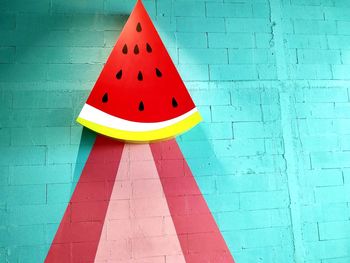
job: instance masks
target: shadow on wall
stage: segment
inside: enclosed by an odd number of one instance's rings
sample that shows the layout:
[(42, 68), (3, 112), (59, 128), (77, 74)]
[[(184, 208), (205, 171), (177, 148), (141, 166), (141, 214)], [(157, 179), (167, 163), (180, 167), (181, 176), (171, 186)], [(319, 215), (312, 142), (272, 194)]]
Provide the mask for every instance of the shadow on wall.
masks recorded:
[(84, 127), (83, 127), (80, 141), (79, 146), (79, 148), (75, 165), (73, 172), (72, 184), (71, 188), (70, 195), (72, 195), (76, 186), (77, 182), (78, 182), (86, 162), (96, 138), (96, 133)]

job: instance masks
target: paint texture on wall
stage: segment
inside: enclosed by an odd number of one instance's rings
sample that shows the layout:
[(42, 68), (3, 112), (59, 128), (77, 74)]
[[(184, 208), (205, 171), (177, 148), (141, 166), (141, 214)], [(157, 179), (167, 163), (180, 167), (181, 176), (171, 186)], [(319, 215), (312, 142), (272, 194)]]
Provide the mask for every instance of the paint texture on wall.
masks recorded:
[[(177, 140), (228, 246), (237, 262), (273, 262), (342, 263), (350, 261), (350, 229), (349, 115), (350, 41), (349, 20), (350, 6), (347, 0), (280, 0), (204, 1), (159, 0), (143, 1), (205, 122)], [(0, 262), (43, 262), (69, 202), (94, 141), (94, 135), (76, 124), (75, 120), (103, 66), (134, 3), (116, 0), (77, 1), (59, 0), (14, 1), (3, 0), (0, 6), (0, 254)]]

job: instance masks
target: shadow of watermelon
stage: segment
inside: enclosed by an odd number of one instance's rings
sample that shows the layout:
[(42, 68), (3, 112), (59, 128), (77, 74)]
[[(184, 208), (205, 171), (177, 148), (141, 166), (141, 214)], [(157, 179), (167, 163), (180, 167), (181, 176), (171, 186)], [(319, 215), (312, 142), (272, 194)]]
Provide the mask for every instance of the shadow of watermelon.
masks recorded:
[(78, 182), (86, 162), (96, 138), (96, 133), (95, 133), (91, 131), (86, 128), (84, 128), (83, 127), (79, 145), (79, 149), (77, 155), (76, 161), (72, 176), (72, 184), (70, 192), (71, 196), (72, 195), (76, 186), (77, 182)]

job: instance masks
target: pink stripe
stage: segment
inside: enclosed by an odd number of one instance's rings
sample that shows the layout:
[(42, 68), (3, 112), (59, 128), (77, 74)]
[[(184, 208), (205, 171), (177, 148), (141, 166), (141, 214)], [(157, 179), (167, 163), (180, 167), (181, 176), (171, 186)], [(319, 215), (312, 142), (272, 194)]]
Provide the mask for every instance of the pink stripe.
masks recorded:
[(126, 263), (184, 263), (185, 261), (167, 203), (152, 155), (148, 144), (142, 145), (133, 145), (127, 144), (124, 149), (120, 165), (112, 193), (109, 205), (95, 259), (95, 263), (119, 262)]
[(93, 262), (96, 252), (102, 229), (113, 185), (124, 145), (123, 143), (117, 141), (103, 136), (97, 135), (96, 140), (81, 175), (53, 241), (45, 261), (47, 263), (63, 263), (83, 262), (86, 263)]
[(175, 140), (165, 141), (166, 142), (155, 143), (150, 145), (166, 198), (170, 211), (180, 242), (187, 263), (201, 263), (210, 262), (233, 263), (234, 261), (216, 223), (211, 213), (183, 156)]

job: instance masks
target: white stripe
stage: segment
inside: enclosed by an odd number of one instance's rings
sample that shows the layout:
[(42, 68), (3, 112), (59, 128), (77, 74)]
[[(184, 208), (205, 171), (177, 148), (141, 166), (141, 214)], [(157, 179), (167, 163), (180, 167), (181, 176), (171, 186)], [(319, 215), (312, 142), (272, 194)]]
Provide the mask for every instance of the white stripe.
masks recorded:
[(166, 121), (150, 123), (138, 122), (129, 121), (124, 119), (113, 116), (85, 103), (85, 105), (80, 113), (79, 117), (86, 120), (103, 126), (120, 130), (140, 132), (141, 131), (150, 131), (159, 129), (170, 126), (181, 121), (185, 119), (189, 116), (197, 112), (197, 107), (180, 116)]

